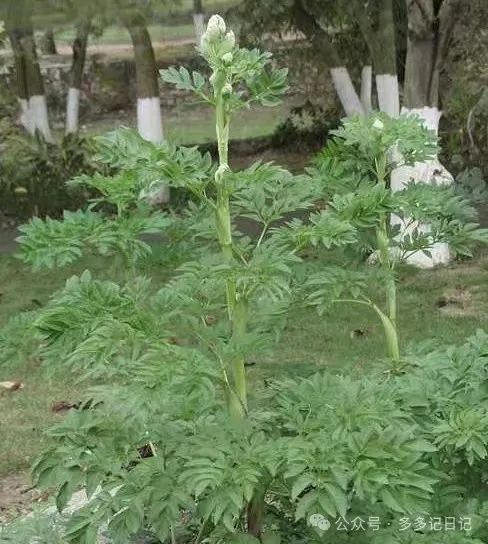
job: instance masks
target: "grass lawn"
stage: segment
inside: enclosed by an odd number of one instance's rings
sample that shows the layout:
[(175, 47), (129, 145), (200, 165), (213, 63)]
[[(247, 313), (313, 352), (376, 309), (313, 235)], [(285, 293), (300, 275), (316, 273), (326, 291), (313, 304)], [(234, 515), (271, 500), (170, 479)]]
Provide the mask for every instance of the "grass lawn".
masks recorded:
[[(194, 34), (194, 28), (190, 18), (188, 24), (177, 24), (173, 25), (157, 24), (151, 24), (147, 26), (153, 42), (192, 38)], [(105, 28), (101, 36), (90, 36), (90, 45), (131, 44), (131, 39), (129, 33), (124, 27), (116, 25), (112, 25)], [(72, 28), (69, 28), (56, 32), (55, 39), (60, 43), (72, 44), (76, 31)]]
[[(196, 104), (183, 104), (162, 112), (165, 136), (174, 143), (184, 145), (205, 143), (215, 141), (215, 126), (214, 113), (210, 108)], [(279, 123), (285, 120), (289, 113), (290, 103), (286, 101), (274, 108), (264, 107), (255, 107), (251, 110), (242, 110), (234, 115), (231, 129), (231, 139), (248, 139), (272, 134)], [(97, 135), (124, 126), (136, 127), (135, 110), (99, 119), (95, 121), (90, 121), (85, 127), (82, 120), (83, 131), (88, 135)]]
[[(183, 0), (174, 4), (169, 10), (161, 23), (152, 23), (150, 18), (148, 28), (153, 42), (180, 40), (190, 39), (194, 37), (194, 28), (191, 16), (193, 8), (193, 0)], [(117, 24), (113, 24), (104, 28), (101, 36), (91, 36), (89, 43), (99, 45), (130, 44), (131, 40), (128, 31), (123, 27)], [(204, 7), (207, 16), (214, 13), (223, 13), (233, 5), (237, 4), (239, 0), (206, 0)], [(75, 36), (75, 29), (72, 27), (67, 27), (63, 24), (55, 33), (56, 42), (71, 44)], [(171, 20), (172, 16), (179, 16), (178, 21), (184, 18), (188, 20), (187, 22), (179, 22), (175, 24)], [(163, 13), (155, 15), (162, 17)]]
[[(149, 30), (153, 40), (183, 39), (193, 36), (193, 26), (191, 16), (193, 9), (193, 0), (181, 0), (177, 2), (169, 3), (161, 9), (155, 8), (153, 16), (149, 18)], [(66, 21), (70, 20), (71, 14), (58, 9), (51, 11), (43, 9), (35, 13), (34, 20), (37, 28), (54, 28), (56, 41), (71, 43), (75, 34), (74, 26), (68, 26)], [(130, 43), (130, 37), (125, 29), (117, 24), (111, 24), (103, 29), (102, 37), (94, 38), (99, 43), (109, 44)], [(214, 13), (223, 13), (234, 5), (238, 4), (240, 0), (204, 0), (204, 10), (207, 16)], [(188, 23), (172, 25), (170, 20), (175, 17), (188, 19)], [(165, 21), (160, 24), (150, 22), (155, 19)]]
[[(284, 375), (306, 375), (324, 368), (347, 372), (361, 373), (384, 353), (382, 330), (374, 315), (357, 305), (343, 305), (335, 307), (331, 314), (320, 319), (313, 311), (299, 311), (291, 320), (284, 335), (274, 351), (258, 360), (249, 369), (251, 380), (261, 384), (265, 377)], [(399, 294), (401, 342), (404, 348), (408, 343), (433, 338), (442, 343), (460, 343), (478, 328), (486, 328), (488, 317), (488, 254), (475, 260), (432, 271), (404, 270)], [(51, 379), (36, 361), (26, 361), (18, 367), (0, 367), (0, 380), (18, 380), (24, 382), (25, 387), (17, 392), (0, 391), (1, 430), (0, 453), (0, 478), (27, 469), (32, 460), (48, 442), (42, 431), (64, 416), (51, 411), (52, 403), (58, 401), (76, 402), (83, 393), (82, 386), (76, 384), (69, 374)], [(106, 261), (93, 258), (61, 271), (33, 272), (11, 256), (0, 256), (0, 279), (3, 286), (0, 309), (0, 325), (18, 311), (33, 309), (45, 303), (51, 293), (62, 285), (67, 277), (88, 267), (99, 277), (108, 277)], [(154, 254), (142, 265), (142, 272), (151, 276), (156, 286), (166, 280), (172, 268), (168, 263), (167, 248), (155, 247)], [(439, 301), (442, 297), (453, 301), (440, 309)], [(326, 261), (330, 258), (326, 255), (319, 258)]]

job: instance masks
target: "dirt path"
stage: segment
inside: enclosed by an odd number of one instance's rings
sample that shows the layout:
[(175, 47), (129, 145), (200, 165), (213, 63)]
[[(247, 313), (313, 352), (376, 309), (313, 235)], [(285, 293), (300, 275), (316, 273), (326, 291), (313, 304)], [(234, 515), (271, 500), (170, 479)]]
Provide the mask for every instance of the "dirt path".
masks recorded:
[[(112, 57), (125, 57), (133, 55), (133, 46), (129, 43), (117, 43), (113, 44), (90, 44), (87, 49), (88, 55), (102, 55)], [(169, 47), (175, 47), (195, 44), (195, 38), (181, 38), (177, 39), (153, 40), (153, 49), (163, 49)], [(58, 55), (71, 57), (72, 53), (72, 45), (63, 42), (57, 44)]]

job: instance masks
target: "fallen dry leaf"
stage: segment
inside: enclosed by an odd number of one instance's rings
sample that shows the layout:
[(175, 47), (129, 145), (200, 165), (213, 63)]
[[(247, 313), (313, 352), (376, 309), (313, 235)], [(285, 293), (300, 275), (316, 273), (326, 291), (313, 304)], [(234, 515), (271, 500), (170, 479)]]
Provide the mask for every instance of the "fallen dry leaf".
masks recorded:
[(70, 410), (70, 409), (75, 408), (76, 408), (76, 405), (65, 401), (57, 401), (53, 403), (51, 407), (51, 411), (57, 413)]
[(18, 381), (2, 381), (4, 382), (0, 382), (0, 387), (10, 391), (16, 391), (24, 388), (24, 384), (22, 382)]

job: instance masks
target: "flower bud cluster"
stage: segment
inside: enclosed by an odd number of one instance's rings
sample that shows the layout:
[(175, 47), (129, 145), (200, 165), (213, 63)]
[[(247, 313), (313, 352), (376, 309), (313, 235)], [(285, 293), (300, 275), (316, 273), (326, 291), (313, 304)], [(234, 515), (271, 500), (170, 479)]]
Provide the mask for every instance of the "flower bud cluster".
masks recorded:
[(231, 65), (233, 58), (232, 52), (236, 45), (235, 33), (231, 30), (227, 31), (226, 24), (223, 18), (218, 15), (213, 15), (208, 22), (206, 30), (201, 39), (200, 49), (204, 57), (211, 61), (221, 61), (226, 65)]

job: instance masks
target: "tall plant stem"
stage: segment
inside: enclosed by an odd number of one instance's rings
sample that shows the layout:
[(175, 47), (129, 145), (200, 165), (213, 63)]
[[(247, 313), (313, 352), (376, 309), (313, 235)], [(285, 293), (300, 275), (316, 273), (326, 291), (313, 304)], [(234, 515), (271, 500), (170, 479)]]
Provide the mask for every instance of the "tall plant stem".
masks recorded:
[(349, 299), (334, 299), (332, 303), (350, 303), (363, 305), (373, 309), (380, 319), (382, 323), (385, 335), (388, 356), (394, 361), (399, 361), (400, 356), (398, 338), (396, 328), (387, 315), (375, 304), (371, 301), (367, 300)]
[[(379, 227), (376, 230), (380, 264), (386, 276), (386, 300), (387, 316), (382, 311), (380, 317), (384, 327), (387, 340), (387, 347), (389, 356), (395, 361), (399, 361), (399, 348), (397, 328), (397, 307), (396, 284), (393, 275), (393, 264), (390, 252), (387, 223), (388, 219), (388, 215), (384, 214), (381, 219)], [(388, 317), (387, 323), (383, 318)], [(376, 309), (377, 313), (380, 309)]]
[[(216, 129), (219, 158), (219, 167), (215, 175), (215, 182), (217, 195), (216, 202), (216, 225), (219, 242), (224, 257), (228, 263), (233, 263), (234, 259), (229, 196), (229, 188), (226, 182), (226, 174), (229, 170), (228, 161), (229, 120), (221, 90), (217, 90), (216, 97)], [(237, 345), (246, 332), (248, 319), (247, 312), (247, 301), (238, 297), (235, 279), (229, 278), (226, 282), (226, 292), (228, 312), (232, 325), (232, 339)], [(233, 357), (232, 364), (233, 390), (228, 392), (228, 402), (231, 413), (239, 419), (245, 417), (247, 410), (247, 392), (244, 360), (242, 356)]]
[(265, 496), (266, 486), (264, 486), (257, 491), (256, 491), (251, 501), (248, 505), (247, 512), (247, 532), (257, 538), (260, 538), (263, 530), (265, 507)]
[(400, 358), (398, 336), (396, 327), (389, 317), (383, 312), (374, 304), (372, 306), (382, 322), (384, 330), (386, 340), (387, 350), (388, 355), (393, 362), (398, 362)]

